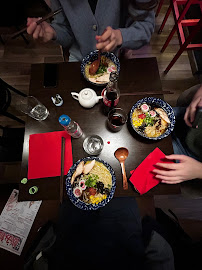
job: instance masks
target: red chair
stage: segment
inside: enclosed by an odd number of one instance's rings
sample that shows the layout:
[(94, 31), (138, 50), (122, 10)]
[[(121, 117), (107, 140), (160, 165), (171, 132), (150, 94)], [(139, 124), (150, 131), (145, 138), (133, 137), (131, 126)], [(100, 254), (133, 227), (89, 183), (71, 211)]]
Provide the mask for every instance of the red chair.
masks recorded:
[[(196, 24), (191, 32), (184, 42), (181, 46), (180, 48), (170, 63), (167, 67), (164, 72), (164, 74), (167, 74), (168, 72), (180, 56), (184, 50), (191, 49), (202, 49), (202, 44), (190, 44), (190, 43), (202, 27), (202, 15), (201, 17), (197, 24)], [(191, 26), (193, 25), (188, 25), (191, 23), (189, 22), (185, 25), (183, 26)], [(186, 24), (186, 22), (184, 22), (185, 24)]]
[[(170, 4), (167, 11), (162, 23), (159, 29), (158, 33), (159, 35), (162, 31), (170, 14), (171, 10), (173, 10), (173, 14), (175, 21), (175, 25), (178, 21), (179, 24), (181, 20), (184, 19), (185, 16), (191, 5), (198, 4), (200, 7), (202, 13), (202, 1), (200, 0), (170, 0)], [(180, 5), (185, 5), (185, 7), (180, 15), (179, 11), (179, 6), (182, 6)], [(159, 4), (160, 5), (162, 1), (162, 5), (164, 0), (161, 0)], [(156, 12), (157, 15), (155, 16), (158, 16), (157, 12)], [(157, 11), (158, 11), (159, 7), (158, 7)]]
[[(179, 42), (180, 44), (180, 48), (179, 50), (164, 72), (166, 75), (170, 69), (174, 64), (184, 50), (193, 49), (200, 49), (202, 48), (202, 44), (190, 44), (193, 39), (196, 35), (200, 29), (202, 25), (202, 15), (200, 19), (185, 19), (185, 16), (191, 5), (196, 4), (200, 5), (201, 13), (202, 11), (202, 1), (200, 0), (171, 0), (170, 5), (160, 28), (158, 32), (160, 34), (162, 31), (169, 15), (172, 9), (175, 22), (175, 24), (161, 50), (161, 52), (164, 52), (175, 32), (178, 31)], [(189, 27), (187, 26), (192, 26), (193, 28), (188, 37), (186, 38), (185, 39), (184, 31), (183, 27)], [(179, 6), (182, 6), (180, 5), (184, 5), (184, 7), (180, 15)]]
[(157, 17), (158, 16), (164, 2), (164, 0), (160, 0), (158, 7), (156, 11), (155, 17)]

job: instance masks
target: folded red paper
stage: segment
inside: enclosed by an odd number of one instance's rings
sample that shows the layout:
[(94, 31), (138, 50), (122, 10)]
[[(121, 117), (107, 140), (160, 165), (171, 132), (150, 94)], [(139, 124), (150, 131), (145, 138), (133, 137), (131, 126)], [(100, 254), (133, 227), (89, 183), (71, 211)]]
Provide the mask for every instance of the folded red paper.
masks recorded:
[(28, 172), (28, 179), (33, 179), (51, 177), (60, 176), (61, 170), (61, 145), (62, 137), (66, 138), (65, 139), (65, 147), (64, 170), (64, 175), (66, 175), (69, 169), (73, 165), (72, 151), (71, 138), (66, 131), (61, 131), (57, 132), (53, 132), (36, 134), (30, 135), (29, 144)]
[(160, 180), (156, 178), (154, 173), (152, 172), (155, 168), (154, 165), (159, 162), (162, 162), (171, 163), (173, 162), (168, 160), (164, 161), (165, 155), (159, 148), (155, 148), (143, 161), (135, 170), (131, 171), (132, 176), (131, 174), (130, 180), (133, 184), (135, 188), (141, 195), (147, 192), (152, 188), (160, 183)]

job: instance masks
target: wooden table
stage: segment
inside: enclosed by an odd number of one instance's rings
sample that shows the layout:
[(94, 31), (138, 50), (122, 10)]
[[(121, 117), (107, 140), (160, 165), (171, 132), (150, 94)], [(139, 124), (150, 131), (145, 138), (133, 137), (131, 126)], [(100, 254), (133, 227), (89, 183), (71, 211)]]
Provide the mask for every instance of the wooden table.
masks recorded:
[[(122, 180), (121, 169), (119, 163), (114, 156), (115, 150), (119, 147), (126, 147), (129, 151), (129, 155), (125, 163), (127, 176), (130, 177), (130, 171), (134, 169), (144, 160), (147, 155), (158, 146), (165, 154), (169, 154), (173, 153), (171, 136), (159, 141), (148, 140), (141, 137), (133, 131), (130, 125), (130, 121), (123, 127), (121, 131), (114, 133), (108, 130), (106, 124), (107, 117), (102, 113), (102, 102), (89, 109), (82, 108), (78, 102), (71, 97), (71, 91), (77, 92), (86, 87), (92, 87), (99, 96), (103, 87), (95, 87), (87, 82), (80, 73), (80, 63), (60, 63), (58, 66), (58, 86), (55, 88), (44, 88), (43, 84), (44, 64), (37, 64), (32, 66), (30, 89), (30, 94), (36, 97), (47, 107), (50, 112), (50, 116), (44, 121), (40, 122), (28, 117), (25, 128), (25, 138), (23, 154), (22, 178), (27, 176), (28, 160), (29, 134), (49, 132), (63, 129), (58, 122), (59, 115), (66, 114), (74, 120), (78, 122), (85, 135), (78, 139), (72, 139), (73, 162), (75, 162), (81, 158), (88, 156), (83, 149), (82, 145), (85, 137), (92, 134), (96, 134), (102, 137), (104, 142), (104, 147), (99, 157), (109, 163), (115, 171), (117, 182), (117, 186), (115, 196), (139, 196), (129, 181), (129, 188), (126, 192), (122, 187)], [(156, 58), (146, 58), (144, 59), (134, 59), (121, 62), (121, 69), (119, 81), (119, 86), (121, 93), (131, 93), (137, 91), (162, 91), (161, 85)], [(29, 180), (29, 183), (25, 185), (20, 184), (20, 200), (53, 199), (59, 199), (59, 177), (50, 178)], [(172, 194), (179, 193), (179, 185), (170, 185), (160, 184), (147, 193), (147, 195), (162, 194)], [(118, 106), (122, 108), (128, 113), (136, 101), (144, 97), (145, 96), (121, 96)], [(55, 96), (58, 92), (65, 102), (61, 107), (56, 107), (51, 100), (51, 96)], [(34, 195), (29, 195), (28, 190), (33, 185), (39, 185), (39, 192)], [(155, 95), (156, 97), (163, 98), (162, 95)]]
[[(130, 178), (130, 171), (136, 168), (151, 151), (158, 147), (166, 154), (170, 154), (173, 152), (171, 138), (170, 136), (160, 141), (152, 141), (143, 139), (130, 129), (130, 125), (125, 125), (121, 131), (117, 133), (110, 132), (106, 127), (106, 116), (103, 115), (102, 110), (101, 103), (96, 105), (91, 109), (85, 109), (79, 105), (77, 101), (72, 98), (70, 92), (73, 91), (77, 92), (86, 87), (90, 87), (97, 91), (98, 96), (103, 88), (97, 88), (86, 82), (80, 73), (80, 63), (60, 63), (58, 66), (58, 84), (57, 88), (47, 89), (43, 88), (43, 80), (44, 64), (38, 64), (32, 65), (30, 89), (30, 94), (38, 98), (50, 111), (50, 116), (45, 121), (39, 122), (31, 118), (27, 118), (25, 129), (25, 136), (21, 177), (27, 177), (28, 159), (29, 135), (31, 134), (63, 130), (58, 121), (58, 117), (62, 114), (67, 114), (74, 120), (78, 122), (86, 135), (97, 134), (103, 138), (104, 144), (104, 148), (99, 157), (109, 163), (113, 168), (115, 172), (117, 180), (117, 186), (115, 196), (136, 196), (137, 202), (142, 216), (148, 214), (155, 217), (153, 195), (158, 194), (173, 194), (180, 193), (179, 185), (170, 185), (160, 184), (143, 196), (139, 196), (130, 183), (127, 191), (122, 190), (122, 179), (120, 166), (114, 155), (114, 151), (119, 147), (123, 146), (129, 148), (129, 156), (126, 162), (126, 169), (127, 177)], [(43, 199), (43, 202), (36, 217), (21, 256), (19, 257), (0, 248), (0, 255), (2, 263), (7, 269), (13, 269), (13, 265), (22, 270), (23, 258), (37, 234), (38, 229), (42, 226), (49, 220), (53, 220), (57, 218), (59, 203), (59, 177), (51, 177), (53, 178), (29, 180), (26, 185), (20, 184), (20, 200), (34, 200)], [(121, 69), (119, 83), (121, 93), (150, 90), (161, 91), (161, 83), (159, 75), (157, 63), (155, 58), (148, 58), (144, 59), (134, 59), (121, 62)], [(84, 137), (77, 139), (72, 139), (73, 161), (87, 156), (82, 147)], [(122, 96), (118, 105), (128, 113), (135, 102), (145, 96)], [(14, 187), (8, 186), (0, 189), (0, 196), (2, 195), (0, 203), (0, 210), (2, 210), (13, 188)], [(51, 96), (55, 96), (56, 92), (60, 94), (64, 100), (64, 104), (60, 107), (56, 107), (51, 100)], [(40, 190), (34, 195), (29, 195), (28, 190), (32, 185), (37, 185)], [(164, 98), (160, 95), (154, 95), (160, 98)]]

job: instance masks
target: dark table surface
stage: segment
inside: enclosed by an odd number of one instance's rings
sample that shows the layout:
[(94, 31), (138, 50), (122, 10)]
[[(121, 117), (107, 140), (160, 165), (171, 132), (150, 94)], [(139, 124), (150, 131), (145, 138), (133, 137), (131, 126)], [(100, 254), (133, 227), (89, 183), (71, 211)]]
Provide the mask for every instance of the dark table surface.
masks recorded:
[[(130, 121), (123, 127), (121, 131), (114, 133), (108, 130), (106, 124), (107, 117), (103, 114), (101, 101), (90, 109), (86, 109), (81, 106), (78, 101), (74, 100), (71, 95), (72, 91), (78, 92), (85, 87), (89, 87), (95, 90), (99, 96), (104, 87), (96, 87), (85, 80), (80, 72), (80, 63), (60, 63), (58, 66), (58, 84), (56, 88), (44, 88), (43, 84), (44, 64), (37, 64), (32, 66), (30, 89), (30, 94), (36, 97), (47, 107), (50, 112), (50, 116), (45, 120), (40, 122), (28, 117), (25, 128), (25, 138), (23, 154), (23, 158), (22, 177), (26, 177), (28, 165), (29, 135), (31, 134), (55, 131), (63, 129), (57, 120), (61, 114), (67, 114), (80, 125), (84, 133), (82, 137), (78, 139), (72, 139), (73, 162), (89, 155), (83, 149), (82, 145), (85, 137), (92, 134), (100, 135), (103, 139), (104, 143), (104, 147), (99, 157), (107, 162), (111, 165), (115, 172), (117, 180), (117, 186), (115, 196), (139, 196), (129, 181), (129, 189), (125, 191), (122, 187), (122, 180), (121, 169), (119, 163), (114, 156), (115, 150), (120, 147), (126, 147), (129, 151), (129, 155), (125, 163), (127, 177), (130, 178), (130, 171), (134, 169), (145, 159), (147, 155), (158, 146), (165, 154), (169, 154), (173, 153), (171, 135), (162, 140), (154, 141), (143, 138), (134, 132), (130, 125)], [(162, 91), (157, 62), (155, 58), (145, 58), (143, 59), (134, 59), (121, 62), (121, 69), (119, 81), (119, 86), (121, 93), (132, 93), (138, 91)], [(53, 199), (58, 199), (59, 193), (59, 176), (50, 178), (29, 180), (28, 185), (20, 185), (20, 200)], [(179, 185), (170, 185), (160, 184), (153, 189), (146, 195), (163, 194), (172, 194), (179, 193)], [(146, 96), (133, 96), (121, 96), (118, 106), (123, 108), (128, 114), (136, 101)], [(65, 102), (61, 107), (56, 107), (51, 100), (51, 96), (55, 96), (58, 92)], [(34, 195), (29, 195), (28, 190), (33, 185), (39, 185), (39, 192)], [(161, 94), (153, 96), (163, 98)]]
[[(158, 147), (166, 154), (170, 154), (173, 152), (171, 138), (170, 136), (160, 141), (152, 141), (143, 139), (131, 130), (130, 125), (125, 125), (121, 131), (117, 133), (113, 133), (108, 130), (106, 126), (106, 117), (102, 112), (102, 103), (96, 105), (91, 109), (85, 109), (79, 105), (77, 101), (72, 98), (70, 92), (73, 91), (77, 92), (86, 87), (94, 88), (99, 96), (103, 87), (95, 87), (85, 81), (80, 72), (80, 63), (58, 63), (58, 84), (56, 88), (51, 88), (47, 89), (43, 87), (44, 64), (38, 64), (32, 65), (30, 89), (30, 94), (38, 98), (50, 111), (50, 116), (44, 121), (40, 122), (28, 117), (25, 127), (25, 136), (21, 176), (20, 178), (27, 177), (29, 140), (29, 135), (31, 134), (63, 130), (58, 121), (58, 117), (62, 114), (66, 114), (79, 123), (84, 133), (84, 137), (77, 139), (72, 139), (73, 162), (81, 158), (88, 156), (83, 150), (82, 145), (85, 135), (98, 134), (103, 138), (104, 144), (104, 148), (99, 157), (109, 163), (113, 168), (115, 172), (117, 180), (117, 186), (115, 196), (135, 196), (139, 207), (141, 216), (147, 214), (154, 217), (155, 215), (154, 200), (153, 195), (158, 194), (173, 194), (180, 193), (180, 189), (179, 185), (170, 185), (160, 184), (141, 197), (137, 193), (129, 181), (129, 188), (126, 192), (122, 188), (122, 179), (120, 166), (114, 155), (114, 151), (119, 147), (127, 147), (129, 150), (129, 156), (125, 163), (127, 176), (130, 177), (130, 171), (137, 167), (151, 151)], [(32, 243), (38, 234), (38, 229), (50, 220), (56, 221), (59, 207), (59, 177), (54, 177), (50, 178), (29, 180), (26, 185), (19, 184), (20, 194), (20, 200), (35, 200), (44, 199), (33, 224), (21, 256), (18, 256), (0, 248), (1, 265), (7, 269), (13, 269), (14, 264), (16, 269), (23, 269), (23, 258)], [(139, 91), (162, 91), (161, 84), (159, 75), (158, 66), (155, 58), (147, 58), (145, 59), (134, 59), (121, 62), (121, 69), (119, 83), (121, 93), (125, 93)], [(121, 107), (128, 113), (135, 102), (145, 96), (122, 96), (118, 106)], [(0, 195), (0, 210), (2, 210), (13, 189), (18, 187), (12, 184), (1, 186)], [(51, 96), (55, 96), (56, 92), (62, 96), (64, 103), (61, 107), (56, 107), (51, 100)], [(29, 195), (28, 190), (32, 185), (37, 185), (40, 190), (34, 195)], [(65, 192), (64, 188), (64, 198), (67, 198)], [(160, 94), (155, 96), (163, 98)]]

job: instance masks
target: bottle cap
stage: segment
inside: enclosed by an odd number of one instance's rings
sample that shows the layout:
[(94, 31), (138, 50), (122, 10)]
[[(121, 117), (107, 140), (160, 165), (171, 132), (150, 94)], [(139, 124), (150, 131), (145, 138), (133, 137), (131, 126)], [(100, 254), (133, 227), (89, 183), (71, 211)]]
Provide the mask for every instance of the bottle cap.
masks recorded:
[(64, 114), (60, 116), (59, 119), (59, 123), (63, 126), (68, 126), (71, 121), (71, 118), (67, 115)]

